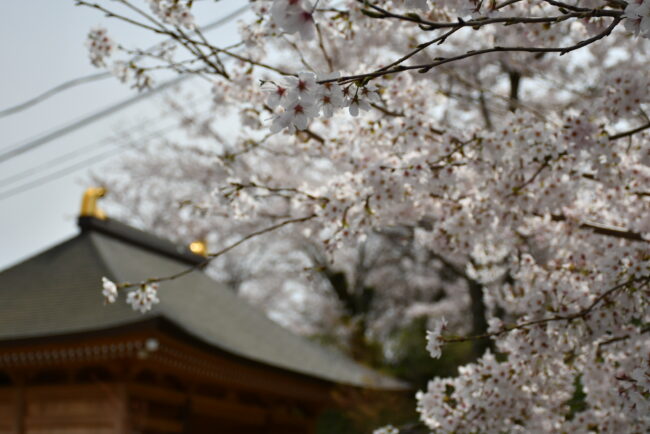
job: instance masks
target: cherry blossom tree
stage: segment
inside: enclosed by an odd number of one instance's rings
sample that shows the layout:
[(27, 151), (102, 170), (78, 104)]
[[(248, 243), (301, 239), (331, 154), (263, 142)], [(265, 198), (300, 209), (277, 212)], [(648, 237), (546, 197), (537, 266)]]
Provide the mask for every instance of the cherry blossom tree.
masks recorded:
[[(461, 328), (453, 310), (432, 322), (426, 345), (433, 358), (444, 354), (447, 342), (483, 340), (488, 348), (477, 361), (462, 367), (455, 378), (434, 378), (417, 397), (421, 421), (436, 432), (646, 432), (650, 427), (650, 143), (648, 139), (650, 0), (456, 0), (319, 0), (274, 0), (250, 2), (256, 18), (241, 25), (242, 43), (226, 48), (211, 42), (194, 23), (190, 1), (149, 0), (149, 10), (126, 0), (104, 3), (77, 2), (166, 38), (175, 49), (143, 51), (115, 43), (102, 28), (91, 31), (88, 41), (91, 63), (114, 70), (117, 78), (145, 89), (165, 70), (207, 78), (212, 84), (213, 108), (190, 116), (188, 127), (200, 138), (211, 142), (185, 150), (203, 162), (194, 168), (204, 174), (201, 191), (186, 188), (186, 196), (173, 200), (196, 212), (226, 221), (236, 238), (219, 240), (207, 263), (248, 241), (272, 232), (298, 234), (332, 259), (387, 231), (407, 234), (415, 246), (472, 283), (462, 292), (480, 300), (473, 320), (485, 322), (484, 333)], [(135, 282), (104, 282), (104, 295), (114, 300), (117, 289), (155, 295), (155, 285), (181, 274)], [(241, 128), (232, 139), (224, 139), (213, 127), (215, 119), (239, 116)], [(579, 409), (569, 405), (578, 395), (583, 402)]]
[[(487, 332), (487, 324), (466, 322), (475, 301), (484, 310), (480, 293), (473, 299), (468, 292), (469, 285), (477, 285), (465, 273), (448, 268), (444, 259), (416, 243), (411, 228), (388, 227), (370, 231), (366, 240), (328, 254), (319, 242), (304, 234), (287, 231), (279, 231), (249, 242), (236, 250), (213, 260), (206, 271), (286, 326), (299, 333), (334, 343), (356, 359), (379, 367), (392, 361), (397, 354), (390, 348), (397, 332), (419, 318), (446, 315), (451, 318), (454, 329), (474, 334)], [(198, 206), (188, 200), (211, 193), (212, 162), (191, 145), (179, 145), (167, 139), (138, 146), (139, 138), (134, 137), (130, 143), (133, 151), (108, 173), (102, 172), (95, 176), (94, 183), (109, 186), (108, 207), (112, 216), (128, 221), (182, 244), (201, 239), (210, 246), (224, 246), (254, 230), (259, 223), (236, 221)], [(108, 302), (116, 300), (117, 292), (111, 281), (105, 295)], [(178, 114), (181, 124), (195, 117)], [(278, 162), (275, 170), (281, 174), (287, 168)], [(482, 347), (475, 350), (480, 356)]]

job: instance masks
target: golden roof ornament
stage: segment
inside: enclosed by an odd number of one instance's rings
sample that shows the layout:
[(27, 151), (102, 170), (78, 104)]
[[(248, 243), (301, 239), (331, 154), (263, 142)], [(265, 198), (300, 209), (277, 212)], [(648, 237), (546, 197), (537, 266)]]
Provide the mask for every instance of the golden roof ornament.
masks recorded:
[(80, 217), (92, 217), (103, 220), (107, 218), (105, 213), (97, 206), (98, 199), (104, 196), (108, 191), (103, 187), (92, 187), (86, 189), (83, 196), (80, 213)]

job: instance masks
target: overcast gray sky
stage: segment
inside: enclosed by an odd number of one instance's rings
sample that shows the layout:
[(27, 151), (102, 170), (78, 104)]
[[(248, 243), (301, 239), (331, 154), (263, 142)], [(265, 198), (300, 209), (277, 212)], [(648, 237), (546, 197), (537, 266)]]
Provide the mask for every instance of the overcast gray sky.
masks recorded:
[[(88, 170), (109, 170), (112, 159), (119, 158), (119, 142), (110, 139), (126, 125), (135, 130), (141, 125), (150, 131), (159, 128), (158, 122), (149, 120), (158, 115), (154, 101), (145, 101), (41, 146), (29, 152), (0, 163), (0, 270), (32, 255), (77, 233), (76, 220)], [(145, 48), (159, 41), (158, 37), (106, 18), (96, 11), (74, 5), (74, 1), (25, 0), (18, 2), (5, 2), (0, 19), (0, 56), (3, 68), (0, 83), (0, 110), (22, 102), (68, 80), (100, 72), (90, 65), (84, 42), (89, 28), (98, 25), (105, 26), (117, 41), (131, 47)], [(0, 156), (6, 151), (135, 95), (135, 91), (110, 78), (72, 88), (20, 113), (0, 118)], [(194, 3), (198, 21), (202, 25), (213, 22), (244, 5), (243, 0), (201, 0)], [(238, 41), (235, 21), (209, 33), (213, 42), (227, 44)], [(73, 171), (75, 165), (83, 169)]]

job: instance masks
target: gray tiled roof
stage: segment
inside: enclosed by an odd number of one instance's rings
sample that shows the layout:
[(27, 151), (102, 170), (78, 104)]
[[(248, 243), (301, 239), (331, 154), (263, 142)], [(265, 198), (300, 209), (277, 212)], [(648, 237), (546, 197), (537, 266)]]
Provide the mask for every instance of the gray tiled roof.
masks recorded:
[[(159, 239), (153, 244), (144, 243), (152, 237), (131, 228), (126, 231), (119, 227), (116, 233), (88, 228), (79, 235), (0, 273), (0, 340), (63, 335), (78, 332), (102, 330), (139, 322), (146, 318), (162, 316), (193, 336), (217, 348), (247, 359), (333, 382), (381, 389), (403, 389), (403, 384), (360, 365), (341, 354), (321, 347), (286, 330), (271, 321), (232, 292), (197, 270), (181, 278), (162, 283), (159, 292), (161, 302), (150, 312), (144, 315), (135, 312), (121, 300), (113, 305), (104, 305), (101, 294), (101, 277), (105, 276), (114, 281), (133, 281), (169, 275), (191, 266), (192, 257), (183, 252), (175, 258), (169, 243)], [(129, 237), (117, 236), (128, 232)]]

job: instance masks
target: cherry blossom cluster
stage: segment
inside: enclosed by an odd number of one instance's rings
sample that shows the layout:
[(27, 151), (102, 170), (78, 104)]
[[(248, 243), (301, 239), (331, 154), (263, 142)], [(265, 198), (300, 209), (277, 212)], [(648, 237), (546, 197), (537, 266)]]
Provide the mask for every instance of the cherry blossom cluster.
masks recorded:
[[(276, 237), (237, 252), (235, 274), (248, 277), (241, 292), (257, 303), (279, 309), (279, 318), (318, 317), (300, 330), (332, 330), (337, 337), (350, 336), (341, 324), (342, 304), (330, 287), (306, 272), (330, 263), (377, 291), (372, 312), (349, 321), (350, 329), (366, 323), (365, 337), (388, 338), (395, 328), (423, 315), (430, 329), (423, 345), (433, 357), (446, 357), (446, 343), (464, 339), (487, 342), (491, 350), (459, 369), (458, 378), (435, 378), (417, 397), (421, 419), (433, 432), (645, 432), (649, 429), (650, 297), (650, 175), (648, 38), (630, 38), (630, 33), (648, 36), (648, 1), (532, 1), (509, 2), (390, 0), (376, 2), (277, 0), (255, 2), (256, 21), (242, 26), (243, 47), (228, 68), (228, 77), (204, 60), (202, 72), (214, 70), (213, 111), (182, 108), (180, 96), (174, 102), (193, 145), (165, 142), (125, 164), (126, 178), (137, 176), (142, 186), (135, 193), (122, 176), (106, 182), (122, 194), (125, 209), (141, 211), (157, 232), (180, 241), (209, 235), (223, 248), (265, 227), (279, 227)], [(352, 265), (360, 250), (381, 256), (375, 269), (358, 271)], [(130, 294), (133, 307), (155, 304), (156, 292), (138, 289)], [(219, 119), (240, 119), (242, 127), (225, 139)], [(116, 299), (115, 286), (104, 282), (104, 298)], [(224, 258), (215, 268), (225, 275), (229, 260)], [(389, 255), (391, 248), (408, 252), (398, 258)], [(146, 196), (158, 198), (153, 206), (143, 206)], [(303, 305), (289, 304), (287, 299), (304, 299)]]
[[(152, 309), (155, 304), (159, 303), (158, 292), (158, 283), (151, 283), (149, 284), (144, 284), (128, 293), (126, 297), (126, 302), (135, 310), (144, 313)], [(102, 293), (107, 303), (114, 303), (118, 297), (118, 289), (116, 283), (103, 276), (102, 281)]]
[(194, 29), (195, 25), (194, 17), (190, 10), (191, 1), (175, 0), (148, 0), (151, 11), (160, 19), (165, 23), (175, 26), (182, 27), (189, 29)]
[[(571, 396), (573, 382), (569, 371), (562, 368), (561, 363), (549, 363), (540, 356), (537, 366), (515, 361), (500, 361), (488, 351), (478, 362), (459, 368), (459, 377), (452, 379), (435, 379), (430, 382), (428, 393), (418, 393), (419, 407), (424, 423), (437, 432), (497, 432), (501, 431), (514, 432), (554, 432), (560, 428), (568, 411), (566, 403)], [(543, 375), (543, 379), (539, 382), (539, 375)]]
[[(105, 68), (122, 83), (129, 83), (134, 88), (140, 91), (150, 89), (154, 84), (153, 78), (146, 67), (140, 66), (133, 60), (126, 60), (116, 59), (109, 63), (109, 60), (119, 48), (108, 35), (106, 29), (102, 28), (96, 28), (89, 32), (86, 44), (91, 62), (96, 67)], [(164, 43), (156, 48), (155, 53), (149, 53), (150, 56), (158, 58), (167, 63), (173, 63), (172, 56), (175, 46)], [(121, 46), (118, 50), (125, 51)]]
[[(377, 87), (371, 84), (362, 87), (352, 86), (342, 87), (333, 82), (318, 83), (316, 74), (309, 72), (300, 72), (297, 77), (286, 77), (284, 85), (266, 83), (265, 88), (270, 94), (267, 100), (267, 105), (273, 109), (280, 107), (279, 112), (274, 117), (270, 129), (274, 133), (285, 130), (291, 135), (297, 130), (305, 130), (311, 120), (321, 115), (325, 118), (331, 118), (335, 111), (348, 106), (351, 116), (358, 116), (360, 111), (368, 111), (372, 104), (380, 101)], [(320, 78), (324, 80), (332, 79), (331, 75)]]
[(613, 76), (611, 86), (608, 90), (609, 97), (605, 103), (603, 109), (611, 112), (613, 118), (618, 118), (625, 119), (635, 115), (643, 106), (641, 105), (650, 103), (650, 77), (637, 75), (633, 73), (623, 71)]
[(629, 0), (624, 15), (626, 19), (624, 23), (627, 30), (631, 32), (636, 36), (640, 35), (645, 38), (650, 38), (650, 0)]
[(118, 297), (118, 293), (116, 284), (107, 278), (102, 276), (102, 281), (103, 287), (102, 294), (105, 298), (108, 303), (114, 303)]
[(447, 323), (443, 317), (441, 320), (437, 320), (432, 329), (428, 331), (426, 336), (427, 340), (427, 344), (426, 348), (432, 358), (440, 358), (442, 351), (441, 351), (443, 343), (442, 336), (442, 332), (447, 329)]
[(131, 291), (127, 294), (126, 302), (135, 310), (144, 313), (152, 309), (153, 305), (158, 304), (159, 300), (157, 293), (159, 284), (153, 283), (140, 286), (139, 288)]
[(107, 30), (104, 28), (98, 27), (91, 30), (88, 34), (86, 43), (89, 53), (90, 60), (93, 65), (97, 67), (104, 66), (106, 65), (106, 59), (110, 57), (115, 50), (115, 44), (111, 38), (107, 34)]

